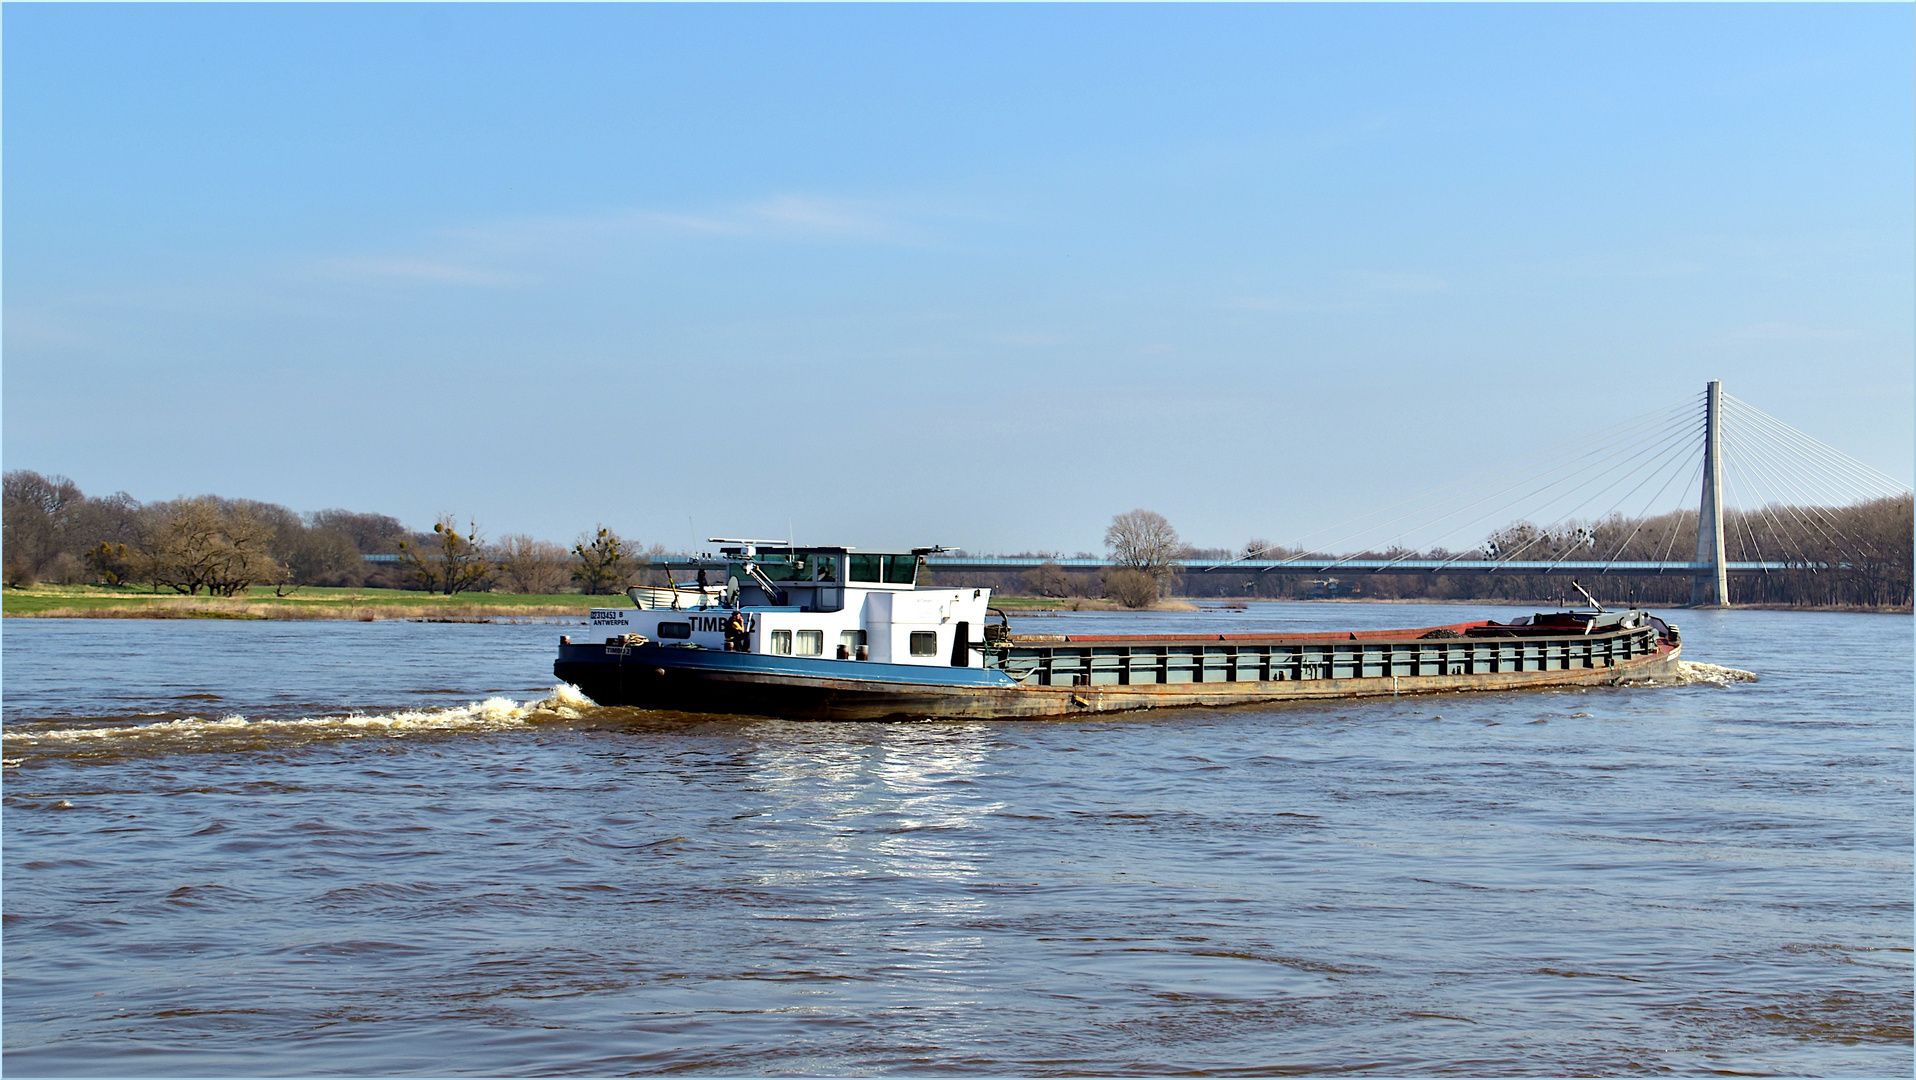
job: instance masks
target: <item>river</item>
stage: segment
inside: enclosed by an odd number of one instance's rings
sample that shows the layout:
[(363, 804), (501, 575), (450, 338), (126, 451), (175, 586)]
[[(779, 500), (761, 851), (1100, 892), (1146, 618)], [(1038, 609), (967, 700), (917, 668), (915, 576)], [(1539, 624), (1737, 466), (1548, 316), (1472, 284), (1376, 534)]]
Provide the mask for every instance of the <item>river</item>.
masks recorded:
[[(7, 619), (4, 625), (4, 1069), (9, 1075), (716, 1074), (1543, 1074), (1744, 1073), (1905, 1076), (1912, 1072), (1912, 625), (1909, 617), (1820, 613), (1677, 611), (1688, 659), (1756, 672), (1762, 681), (1167, 711), (1093, 720), (852, 724), (602, 710), (553, 688), (550, 663), (561, 625)], [(1025, 632), (1310, 630), (1422, 625), (1501, 613), (1492, 607), (1265, 603), (1243, 611), (1022, 617)]]

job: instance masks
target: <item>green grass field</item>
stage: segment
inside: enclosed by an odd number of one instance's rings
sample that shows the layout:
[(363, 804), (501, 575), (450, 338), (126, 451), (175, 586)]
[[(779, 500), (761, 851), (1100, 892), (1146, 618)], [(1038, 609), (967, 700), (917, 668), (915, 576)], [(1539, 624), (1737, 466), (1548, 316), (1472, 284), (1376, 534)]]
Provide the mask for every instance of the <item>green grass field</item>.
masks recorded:
[[(233, 598), (157, 593), (145, 588), (90, 585), (42, 585), (27, 589), (7, 589), (0, 598), (0, 612), (9, 617), (75, 618), (328, 619), (371, 621), (381, 619), (467, 619), (583, 616), (593, 607), (626, 608), (631, 602), (622, 595), (462, 593), (452, 597), (405, 590), (305, 587), (286, 597), (275, 596), (272, 587), (255, 587)], [(1124, 610), (1112, 600), (993, 596), (991, 605), (1011, 613), (1026, 611)], [(1192, 606), (1179, 600), (1164, 600), (1155, 607), (1160, 610), (1189, 610)]]
[(256, 619), (296, 619), (467, 618), (529, 616), (583, 615), (592, 607), (626, 607), (630, 602), (622, 596), (586, 596), (578, 594), (532, 595), (497, 593), (464, 593), (451, 597), (404, 590), (305, 587), (286, 597), (275, 596), (271, 587), (255, 587), (234, 598), (195, 596), (130, 587), (41, 585), (30, 589), (8, 589), (0, 599), (0, 612), (9, 617), (227, 618)]

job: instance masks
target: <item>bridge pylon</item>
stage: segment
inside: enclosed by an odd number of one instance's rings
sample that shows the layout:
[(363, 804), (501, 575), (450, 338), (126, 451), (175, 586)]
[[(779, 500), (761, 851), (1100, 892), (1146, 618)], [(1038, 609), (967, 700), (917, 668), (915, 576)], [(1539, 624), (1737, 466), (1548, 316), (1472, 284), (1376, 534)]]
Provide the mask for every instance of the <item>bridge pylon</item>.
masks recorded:
[(1695, 562), (1711, 564), (1712, 574), (1693, 576), (1691, 606), (1703, 606), (1710, 603), (1729, 606), (1728, 577), (1724, 551), (1725, 543), (1724, 510), (1722, 496), (1722, 434), (1723, 396), (1721, 380), (1707, 383), (1705, 406), (1705, 452)]

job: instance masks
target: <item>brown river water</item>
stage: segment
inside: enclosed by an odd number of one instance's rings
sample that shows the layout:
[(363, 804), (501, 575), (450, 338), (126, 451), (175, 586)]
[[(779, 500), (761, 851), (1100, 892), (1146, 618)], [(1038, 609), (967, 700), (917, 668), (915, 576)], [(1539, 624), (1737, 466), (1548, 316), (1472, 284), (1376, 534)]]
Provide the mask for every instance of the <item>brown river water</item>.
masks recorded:
[[(554, 686), (549, 669), (560, 626), (7, 619), (4, 625), (4, 1061), (9, 1076), (515, 1074), (1645, 1074), (1910, 1075), (1912, 1064), (1912, 620), (1896, 615), (1677, 611), (1689, 660), (1757, 672), (1754, 684), (1696, 667), (1687, 685), (1178, 710), (1096, 720), (840, 724), (599, 709)], [(1234, 632), (1411, 626), (1514, 613), (1490, 607), (1260, 603), (1243, 612), (1093, 613), (1013, 620), (1025, 632)]]

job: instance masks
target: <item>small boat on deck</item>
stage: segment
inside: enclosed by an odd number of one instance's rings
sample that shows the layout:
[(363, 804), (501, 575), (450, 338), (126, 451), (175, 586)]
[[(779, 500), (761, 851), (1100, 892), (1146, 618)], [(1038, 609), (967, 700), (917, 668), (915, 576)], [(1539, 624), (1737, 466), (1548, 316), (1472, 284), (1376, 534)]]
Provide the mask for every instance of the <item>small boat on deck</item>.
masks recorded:
[(562, 637), (553, 672), (601, 705), (828, 720), (1057, 717), (1156, 708), (1630, 683), (1675, 676), (1681, 649), (1679, 629), (1641, 610), (1606, 611), (1592, 599), (1591, 609), (1537, 614), (1502, 623), (1482, 620), (1413, 629), (1300, 634), (1016, 635), (990, 604), (989, 589), (919, 586), (926, 548), (906, 553), (868, 553), (845, 547), (773, 546), (752, 540), (724, 542), (724, 585), (693, 584), (629, 591), (634, 607), (592, 610), (589, 632)]

